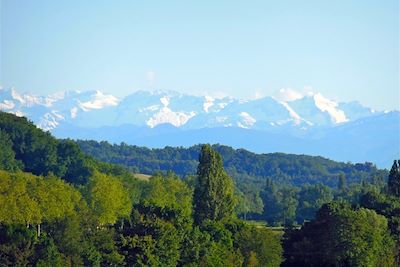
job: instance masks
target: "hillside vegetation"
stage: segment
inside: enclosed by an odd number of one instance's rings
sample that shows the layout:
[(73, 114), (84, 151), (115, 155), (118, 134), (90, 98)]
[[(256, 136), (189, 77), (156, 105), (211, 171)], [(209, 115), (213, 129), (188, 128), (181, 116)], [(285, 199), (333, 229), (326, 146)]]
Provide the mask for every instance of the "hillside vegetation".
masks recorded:
[[(322, 204), (330, 201), (335, 198), (345, 198), (353, 203), (357, 202), (360, 194), (371, 184), (382, 187), (388, 174), (386, 170), (377, 169), (372, 163), (342, 163), (319, 157), (278, 153), (264, 154), (256, 154), (243, 149), (234, 149), (230, 147), (221, 145), (212, 145), (213, 149), (222, 156), (225, 170), (234, 179), (239, 200), (237, 211), (242, 217), (265, 220), (274, 225), (284, 224), (288, 221), (301, 223), (305, 220), (314, 218), (315, 213)], [(103, 161), (124, 166), (132, 171), (150, 174), (172, 171), (183, 178), (190, 181), (196, 172), (201, 145), (193, 146), (188, 148), (178, 147), (166, 147), (162, 149), (151, 149), (143, 147), (131, 146), (124, 143), (117, 145), (106, 142), (86, 141), (78, 140), (77, 143), (84, 153)], [(344, 182), (347, 190), (338, 189), (341, 178)]]
[[(325, 158), (313, 156), (278, 153), (262, 154), (256, 154), (243, 149), (234, 149), (230, 147), (221, 145), (212, 145), (214, 149), (222, 156), (225, 170), (235, 179), (238, 184), (242, 182), (251, 182), (264, 184), (267, 177), (273, 177), (274, 182), (285, 183), (298, 186), (305, 183), (314, 184), (321, 183), (330, 187), (336, 187), (338, 178), (342, 173), (349, 183), (357, 183), (363, 181), (368, 181), (375, 176), (387, 176), (387, 171), (377, 169), (375, 165), (369, 162), (352, 164), (333, 161)], [(162, 149), (152, 149), (129, 145), (122, 143), (118, 145), (105, 142), (88, 141), (78, 140), (77, 143), (83, 152), (105, 162), (122, 165), (132, 170), (143, 173), (153, 174), (159, 171), (172, 171), (182, 177), (195, 174), (201, 145), (192, 146), (188, 148), (178, 147), (166, 147)]]
[[(177, 159), (183, 168), (190, 156), (195, 167), (188, 164), (188, 172), (178, 172), (179, 176), (163, 166), (151, 172), (152, 176), (141, 176), (139, 180), (133, 173), (142, 169), (103, 162), (84, 153), (76, 143), (70, 140), (59, 140), (37, 128), (24, 118), (0, 112), (0, 262), (2, 266), (340, 266), (394, 267), (399, 265), (400, 231), (400, 161), (395, 161), (386, 179), (387, 172), (378, 170), (371, 164), (352, 165), (332, 162), (321, 158), (315, 159), (341, 166), (350, 166), (349, 172), (339, 171), (332, 174), (336, 179), (336, 186), (327, 179), (325, 184), (313, 178), (306, 184), (292, 182), (305, 173), (313, 173), (314, 169), (298, 171), (289, 164), (276, 165), (279, 170), (286, 170), (280, 177), (275, 170), (265, 178), (261, 173), (267, 168), (255, 167), (258, 155), (241, 150), (237, 151), (221, 146), (200, 145), (192, 150), (178, 149), (185, 157), (168, 147), (169, 153), (159, 157), (173, 165)], [(284, 225), (284, 237), (266, 227), (240, 219), (249, 216), (268, 221), (268, 225)], [(235, 166), (235, 170), (242, 178), (231, 179), (229, 166)], [(364, 176), (358, 179), (350, 177), (355, 171)], [(287, 155), (278, 154), (275, 163)], [(299, 166), (310, 166), (300, 160)], [(147, 150), (155, 156), (158, 151)], [(297, 156), (289, 155), (295, 163)], [(300, 159), (314, 159), (302, 155)], [(155, 163), (149, 160), (149, 167)], [(146, 149), (142, 148), (145, 159)]]

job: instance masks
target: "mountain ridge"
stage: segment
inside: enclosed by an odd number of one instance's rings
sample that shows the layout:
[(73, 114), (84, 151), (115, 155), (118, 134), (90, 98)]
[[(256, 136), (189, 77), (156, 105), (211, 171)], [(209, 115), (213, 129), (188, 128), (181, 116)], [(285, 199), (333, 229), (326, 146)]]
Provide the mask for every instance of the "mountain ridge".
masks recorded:
[(249, 100), (241, 100), (230, 97), (214, 98), (207, 96), (199, 96), (187, 95), (172, 91), (138, 91), (122, 99), (97, 91), (82, 92), (76, 91), (69, 91), (45, 97), (19, 93), (14, 89), (0, 89), (0, 110), (26, 117), (42, 129), (50, 131), (57, 137), (62, 138), (105, 140), (114, 143), (123, 142), (157, 148), (168, 146), (190, 146), (200, 143), (218, 143), (259, 153), (276, 152), (318, 155), (340, 161), (361, 162), (372, 162), (387, 169), (395, 158), (400, 158), (400, 111), (389, 112), (375, 111), (356, 102), (335, 102), (318, 93), (310, 93), (305, 95), (283, 92), (279, 95)]
[(293, 125), (305, 128), (316, 126), (339, 124), (380, 113), (363, 106), (359, 102), (338, 103), (326, 98), (320, 93), (310, 93), (290, 99), (279, 96), (267, 96), (262, 98), (242, 100), (230, 97), (216, 98), (209, 96), (197, 96), (170, 91), (137, 91), (125, 97), (120, 99), (110, 94), (106, 94), (100, 91), (66, 91), (46, 96), (39, 96), (31, 94), (22, 94), (12, 88), (10, 89), (0, 89), (0, 110), (16, 114), (21, 116), (25, 115), (41, 128), (45, 130), (52, 130), (64, 123), (68, 123), (88, 127), (98, 127), (106, 125), (118, 126), (124, 124), (133, 124), (152, 128), (159, 124), (169, 123), (177, 127), (188, 129), (211, 127), (237, 127), (253, 129), (263, 129), (270, 126)]

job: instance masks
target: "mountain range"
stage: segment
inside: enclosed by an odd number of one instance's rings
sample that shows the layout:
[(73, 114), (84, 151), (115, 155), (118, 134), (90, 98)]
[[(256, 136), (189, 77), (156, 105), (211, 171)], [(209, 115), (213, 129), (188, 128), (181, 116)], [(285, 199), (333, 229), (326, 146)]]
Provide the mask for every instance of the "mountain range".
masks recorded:
[(188, 146), (199, 143), (219, 143), (239, 148), (245, 148), (258, 153), (277, 152), (317, 155), (328, 157), (336, 160), (358, 162), (370, 161), (381, 167), (389, 167), (393, 159), (400, 157), (400, 111), (376, 111), (357, 102), (336, 102), (318, 93), (311, 92), (304, 95), (289, 89), (283, 89), (275, 96), (244, 100), (230, 97), (216, 98), (209, 96), (198, 96), (183, 94), (173, 91), (138, 91), (121, 99), (99, 91), (66, 91), (46, 96), (40, 96), (19, 92), (12, 88), (0, 90), (0, 110), (21, 116), (25, 116), (42, 129), (50, 131), (58, 137), (63, 138), (106, 140), (112, 142), (123, 142), (151, 147), (178, 146)]

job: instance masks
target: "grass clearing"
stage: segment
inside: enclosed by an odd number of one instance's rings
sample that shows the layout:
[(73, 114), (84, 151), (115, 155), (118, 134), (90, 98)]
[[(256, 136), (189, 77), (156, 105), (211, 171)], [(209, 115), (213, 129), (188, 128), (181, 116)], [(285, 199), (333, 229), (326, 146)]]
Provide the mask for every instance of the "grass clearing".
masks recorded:
[(134, 173), (134, 176), (140, 180), (148, 181), (150, 179), (151, 175), (144, 174), (138, 173)]

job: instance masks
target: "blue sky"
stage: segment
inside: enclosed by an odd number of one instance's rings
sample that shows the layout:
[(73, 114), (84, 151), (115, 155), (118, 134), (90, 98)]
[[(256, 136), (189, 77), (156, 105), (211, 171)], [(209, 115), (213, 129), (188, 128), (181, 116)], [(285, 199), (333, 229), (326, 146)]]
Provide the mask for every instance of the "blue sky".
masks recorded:
[(332, 1), (144, 1), (85, 1), (1, 0), (1, 71), (0, 84), (4, 87), (14, 87), (21, 91), (46, 94), (62, 90), (100, 90), (119, 96), (123, 96), (140, 89), (166, 89), (195, 94), (224, 94), (247, 99), (255, 95), (270, 95), (281, 88), (293, 88), (301, 91), (309, 87), (333, 99), (344, 101), (358, 100), (365, 105), (380, 109), (399, 109), (399, 5), (397, 0), (373, 1), (354, 0)]

